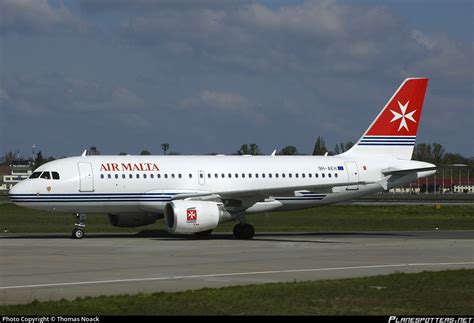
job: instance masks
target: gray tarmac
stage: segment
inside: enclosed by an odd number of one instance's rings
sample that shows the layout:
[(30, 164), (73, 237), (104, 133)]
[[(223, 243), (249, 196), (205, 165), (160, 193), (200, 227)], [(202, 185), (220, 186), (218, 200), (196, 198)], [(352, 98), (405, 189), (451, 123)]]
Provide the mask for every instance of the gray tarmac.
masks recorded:
[(197, 239), (190, 237), (171, 236), (164, 232), (142, 232), (138, 234), (87, 234), (83, 240), (74, 240), (65, 234), (0, 234), (0, 305), (28, 303), (36, 299), (40, 301), (66, 299), (90, 296), (144, 293), (163, 291), (180, 291), (205, 287), (212, 288), (237, 285), (331, 279), (368, 276), (398, 272), (419, 272), (427, 270), (474, 268), (474, 231), (432, 231), (426, 232), (365, 232), (343, 233), (258, 233), (252, 241), (233, 240), (231, 233), (214, 234), (208, 239)]

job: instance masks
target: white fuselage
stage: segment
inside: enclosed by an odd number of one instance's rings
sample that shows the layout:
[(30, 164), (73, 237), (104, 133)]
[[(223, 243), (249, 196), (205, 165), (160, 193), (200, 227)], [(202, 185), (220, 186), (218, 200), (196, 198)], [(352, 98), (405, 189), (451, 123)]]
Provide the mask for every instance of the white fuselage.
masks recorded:
[[(384, 178), (382, 171), (389, 168), (410, 169), (434, 166), (423, 162), (386, 158), (350, 158), (340, 156), (88, 156), (64, 158), (47, 163), (38, 168), (35, 172), (56, 172), (60, 179), (46, 178), (31, 178), (18, 183), (10, 192), (10, 198), (18, 205), (45, 210), (85, 213), (130, 213), (151, 212), (162, 214), (165, 204), (180, 194), (218, 194), (225, 196), (226, 192), (245, 191), (253, 192), (280, 188), (278, 193), (263, 197), (256, 194), (249, 198), (250, 204), (242, 206), (247, 213), (301, 209), (345, 201), (364, 195), (381, 191), (433, 174), (434, 171), (416, 172), (410, 176), (403, 176), (393, 179), (385, 187), (380, 183)], [(305, 187), (327, 185), (328, 189), (307, 190), (294, 190), (290, 188), (298, 186)], [(280, 190), (285, 187), (289, 188), (285, 193)], [(361, 183), (354, 185), (343, 185), (355, 182)]]

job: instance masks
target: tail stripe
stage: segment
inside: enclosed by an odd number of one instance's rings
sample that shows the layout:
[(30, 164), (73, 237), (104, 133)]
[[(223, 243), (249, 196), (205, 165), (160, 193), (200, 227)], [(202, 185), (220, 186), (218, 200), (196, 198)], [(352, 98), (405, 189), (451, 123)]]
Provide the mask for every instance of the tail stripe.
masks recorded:
[(405, 136), (401, 137), (397, 136), (365, 136), (356, 144), (361, 145), (369, 146), (370, 145), (375, 146), (380, 145), (403, 146), (412, 146), (415, 144), (416, 136)]

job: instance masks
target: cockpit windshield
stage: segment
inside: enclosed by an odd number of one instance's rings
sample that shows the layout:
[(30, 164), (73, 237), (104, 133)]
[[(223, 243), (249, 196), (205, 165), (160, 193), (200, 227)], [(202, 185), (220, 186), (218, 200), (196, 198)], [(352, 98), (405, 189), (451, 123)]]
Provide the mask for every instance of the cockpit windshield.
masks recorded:
[(40, 176), (42, 172), (33, 172), (32, 175), (31, 174), (29, 178), (32, 179), (40, 177)]
[(59, 180), (60, 178), (59, 172), (52, 171), (54, 172), (44, 171), (42, 172), (34, 172), (30, 175), (29, 179), (37, 179), (35, 178), (48, 179)]
[(46, 171), (42, 173), (40, 177), (40, 178), (47, 179), (51, 179), (51, 176), (49, 171)]

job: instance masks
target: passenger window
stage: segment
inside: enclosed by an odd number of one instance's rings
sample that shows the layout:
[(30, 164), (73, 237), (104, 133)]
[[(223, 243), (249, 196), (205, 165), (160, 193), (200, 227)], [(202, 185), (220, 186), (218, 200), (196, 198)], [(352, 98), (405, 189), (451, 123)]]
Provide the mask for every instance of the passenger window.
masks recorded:
[(262, 173), (262, 178), (265, 178), (265, 173)]
[(257, 172), (255, 175), (255, 178), (258, 178), (259, 177)]
[(242, 173), (241, 177), (242, 175), (242, 178), (245, 178), (245, 173)]
[(302, 173), (302, 178), (305, 178), (305, 173)]
[(295, 177), (298, 178), (299, 176), (298, 172), (297, 174), (296, 172)]
[(191, 179), (192, 178), (192, 174), (189, 174), (189, 178)]
[(122, 179), (125, 179), (126, 177), (126, 175), (124, 174), (122, 174)]
[(140, 176), (137, 172), (136, 177), (138, 180), (140, 177)]
[(181, 180), (182, 176), (181, 174), (180, 174), (178, 174), (178, 178), (180, 178)]
[(118, 179), (119, 176), (117, 175), (119, 174), (115, 174), (115, 179)]
[(250, 173), (248, 174), (249, 178), (252, 178), (252, 174)]
[(284, 173), (282, 173), (282, 178), (285, 178), (286, 176), (286, 174)]
[(59, 180), (60, 178), (59, 173), (57, 172), (52, 172), (52, 176), (53, 180)]
[(310, 173), (308, 174), (309, 178), (312, 178), (312, 174)]
[(150, 174), (150, 178), (153, 179), (154, 178), (154, 174)]
[(288, 177), (289, 175), (289, 178), (292, 178), (292, 173), (289, 173)]
[(236, 172), (235, 177), (236, 178), (238, 178), (238, 174)]
[(318, 178), (319, 176), (319, 174), (317, 173), (315, 173), (315, 177)]
[(272, 178), (272, 174), (270, 173), (268, 174), (269, 178)]
[(209, 172), (207, 175), (208, 178), (211, 178), (211, 174)]
[(146, 179), (147, 177), (147, 175), (145, 174), (143, 174), (143, 178)]
[(201, 174), (200, 172), (199, 177), (202, 178), (204, 177), (202, 172)]
[(336, 179), (338, 176), (338, 174), (336, 173), (334, 175)]
[(175, 177), (175, 174), (173, 174), (175, 173), (171, 174), (171, 176), (174, 180)]
[(157, 174), (157, 178), (160, 179), (161, 178), (161, 174)]
[(222, 178), (225, 178), (225, 174), (223, 172), (221, 175)]
[(164, 178), (167, 179), (168, 178), (168, 174), (164, 174)]
[(107, 175), (108, 179), (111, 179), (111, 174), (109, 174)]
[(104, 174), (101, 174), (100, 177), (102, 179), (104, 179)]
[(328, 177), (331, 178), (331, 173), (328, 173)]
[(46, 171), (42, 173), (40, 178), (45, 179), (51, 179), (50, 174), (50, 172), (48, 171)]
[(133, 175), (131, 174), (129, 174), (129, 178), (132, 179), (133, 177)]
[(324, 172), (323, 174), (322, 172), (322, 178), (326, 177), (325, 176)]
[(35, 172), (29, 177), (30, 179), (39, 178), (41, 174), (41, 173), (42, 172)]
[(278, 178), (279, 178), (279, 174), (277, 173), (275, 173), (275, 177)]
[(214, 175), (215, 178), (218, 178), (218, 174), (216, 172)]
[(228, 178), (231, 178), (232, 176), (229, 172), (228, 174)]

